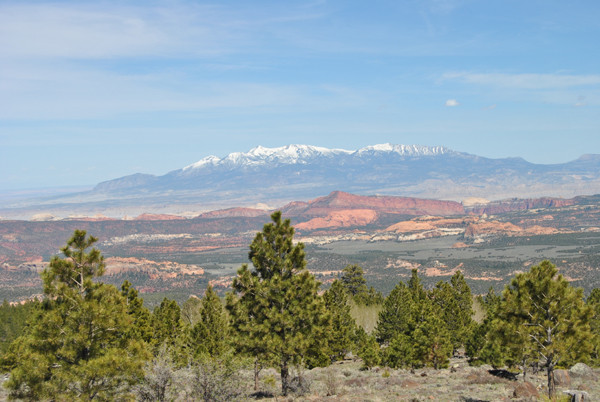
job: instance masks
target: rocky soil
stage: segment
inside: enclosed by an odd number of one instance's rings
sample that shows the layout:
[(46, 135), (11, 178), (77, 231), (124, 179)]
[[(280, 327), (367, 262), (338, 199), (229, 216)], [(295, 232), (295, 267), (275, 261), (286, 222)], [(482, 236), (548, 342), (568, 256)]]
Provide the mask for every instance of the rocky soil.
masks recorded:
[[(309, 385), (305, 391), (285, 398), (278, 396), (279, 383), (274, 384), (273, 379), (278, 380), (278, 376), (275, 370), (269, 370), (261, 376), (263, 389), (259, 399), (306, 401), (444, 401), (528, 401), (547, 400), (547, 380), (544, 373), (528, 374), (525, 382), (522, 377), (502, 370), (492, 370), (491, 366), (470, 367), (464, 359), (452, 359), (449, 369), (437, 370), (426, 368), (412, 371), (381, 368), (364, 371), (360, 369), (360, 362), (346, 361), (324, 368), (318, 368), (302, 373)], [(600, 369), (593, 369), (590, 373), (583, 375), (564, 370), (557, 374), (557, 397), (568, 398), (562, 391), (577, 390), (586, 392), (592, 400), (598, 400), (600, 396)]]

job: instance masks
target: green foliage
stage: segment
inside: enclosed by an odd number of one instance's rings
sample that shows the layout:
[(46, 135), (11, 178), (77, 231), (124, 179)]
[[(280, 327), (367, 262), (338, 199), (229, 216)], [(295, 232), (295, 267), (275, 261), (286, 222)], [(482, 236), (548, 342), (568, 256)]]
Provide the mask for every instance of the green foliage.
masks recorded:
[(377, 341), (381, 344), (386, 344), (399, 334), (407, 334), (411, 333), (415, 326), (414, 309), (414, 303), (411, 291), (406, 286), (403, 282), (399, 282), (385, 300), (383, 304), (383, 309), (379, 312), (379, 317), (375, 331)]
[(408, 283), (408, 288), (410, 291), (414, 302), (419, 303), (427, 297), (426, 291), (424, 289), (420, 279), (418, 276), (418, 272), (417, 269), (411, 269), (411, 278)]
[(360, 336), (361, 343), (360, 347), (358, 351), (358, 356), (362, 359), (363, 363), (363, 367), (369, 369), (378, 365), (381, 361), (381, 354), (380, 347), (376, 340), (374, 336), (368, 335), (365, 332), (364, 336)]
[[(482, 322), (478, 324), (474, 324), (473, 329), (467, 338), (465, 344), (465, 350), (471, 365), (478, 365), (488, 363), (495, 367), (501, 367), (506, 361), (510, 365), (520, 362), (518, 350), (513, 352), (508, 348), (503, 348), (500, 339), (510, 335), (505, 333), (504, 329), (498, 326), (498, 322), (494, 321), (502, 299), (499, 295), (497, 295), (492, 286), (485, 297), (478, 296), (478, 301), (485, 311), (485, 316)], [(517, 358), (511, 358), (510, 355), (517, 356)], [(492, 325), (496, 326), (492, 332)]]
[(104, 267), (103, 258), (97, 249), (86, 250), (98, 240), (93, 237), (86, 237), (86, 232), (77, 230), (62, 251), (64, 258), (53, 257), (48, 268), (42, 274), (44, 284), (45, 298), (25, 334), (17, 339), (11, 348), (15, 364), (7, 384), (12, 398), (34, 399), (113, 399), (117, 395), (125, 395), (129, 387), (141, 377), (143, 362), (149, 357), (144, 342), (135, 336), (132, 320), (128, 313), (126, 300), (114, 286), (92, 281), (103, 273)]
[(203, 356), (219, 357), (229, 350), (229, 325), (227, 316), (220, 299), (214, 291), (210, 284), (206, 290), (205, 294), (201, 301), (199, 319), (192, 329), (190, 336), (190, 340), (192, 344), (192, 352), (195, 357)]
[(323, 297), (327, 311), (332, 315), (331, 328), (328, 332), (328, 352), (331, 362), (341, 359), (352, 349), (353, 344), (352, 337), (356, 329), (356, 324), (350, 313), (350, 307), (347, 295), (344, 287), (340, 281), (335, 280), (330, 289), (326, 291)]
[(418, 367), (421, 362), (415, 361), (414, 343), (412, 337), (409, 336), (403, 333), (398, 333), (390, 340), (388, 347), (383, 350), (383, 360), (386, 365), (392, 368), (413, 367)]
[(376, 291), (373, 287), (367, 288), (362, 267), (352, 264), (347, 266), (342, 270), (342, 274), (340, 278), (341, 283), (352, 299), (354, 301), (358, 304), (368, 306), (380, 304), (383, 302), (383, 297), (380, 292)]
[(4, 354), (8, 351), (10, 344), (24, 332), (27, 322), (41, 305), (38, 301), (30, 301), (23, 304), (11, 305), (5, 299), (0, 308), (0, 370), (10, 369), (10, 366), (5, 366), (2, 362)]
[(143, 299), (139, 297), (138, 291), (134, 288), (130, 282), (126, 280), (121, 287), (121, 294), (125, 299), (127, 307), (127, 313), (131, 318), (133, 326), (131, 336), (143, 340), (148, 343), (151, 342), (153, 334), (153, 330), (151, 326), (151, 313), (144, 305)]
[(446, 325), (442, 317), (443, 311), (434, 303), (426, 299), (421, 304), (416, 326), (412, 333), (413, 345), (413, 361), (420, 365), (430, 366), (436, 369), (446, 368), (448, 365), (449, 358), (452, 353), (452, 347), (451, 334)]
[(150, 322), (153, 330), (151, 344), (155, 357), (158, 353), (160, 349), (164, 347), (172, 353), (173, 360), (179, 365), (185, 365), (189, 358), (189, 354), (185, 349), (187, 342), (187, 334), (185, 325), (181, 317), (181, 310), (176, 301), (164, 298), (160, 305), (155, 308), (152, 314)]
[(232, 318), (232, 327), (237, 332), (236, 345), (239, 350), (249, 352), (258, 360), (275, 361), (281, 371), (282, 391), (285, 396), (289, 389), (289, 369), (291, 365), (303, 363), (310, 359), (310, 354), (318, 356), (326, 346), (327, 332), (331, 324), (322, 299), (318, 294), (319, 284), (311, 273), (305, 269), (306, 263), (303, 243), (293, 244), (294, 230), (289, 220), (282, 220), (280, 211), (271, 214), (272, 223), (265, 224), (262, 232), (257, 233), (250, 246), (249, 257), (255, 267), (252, 271), (246, 263), (238, 270), (238, 274), (233, 283), (234, 294), (227, 297), (227, 307)]
[(379, 292), (373, 287), (369, 287), (368, 291), (357, 294), (353, 299), (357, 303), (366, 306), (372, 306), (381, 305), (383, 302), (383, 295)]
[(353, 265), (348, 265), (342, 270), (342, 274), (340, 280), (343, 285), (349, 294), (353, 297), (362, 293), (367, 293), (366, 281), (364, 277), (364, 271), (360, 266), (352, 264)]
[[(375, 333), (378, 342), (387, 346), (384, 355), (384, 362), (392, 367), (419, 367), (424, 365), (431, 366), (437, 369), (445, 367), (453, 349), (452, 332), (448, 324), (456, 325), (452, 329), (457, 332), (456, 328), (463, 328), (452, 322), (459, 309), (459, 291), (449, 284), (441, 283), (430, 293), (425, 291), (415, 269), (407, 287), (402, 281), (397, 285), (384, 302), (384, 306), (380, 313)], [(459, 287), (460, 279), (458, 279), (456, 287)]]
[(532, 266), (529, 272), (517, 275), (505, 289), (495, 322), (492, 327), (492, 331), (497, 334), (496, 338), (503, 346), (513, 350), (519, 350), (522, 359), (539, 361), (547, 371), (549, 398), (554, 397), (553, 369), (558, 365), (569, 366), (579, 361), (587, 361), (592, 351), (590, 323), (593, 311), (583, 302), (583, 291), (572, 287), (558, 272), (555, 266), (546, 260), (536, 266)]
[(452, 277), (450, 283), (444, 282), (439, 282), (431, 293), (431, 299), (440, 307), (442, 318), (449, 333), (451, 342), (453, 347), (454, 352), (464, 345), (466, 339), (468, 339), (473, 329), (475, 324), (472, 318), (473, 314), (471, 290), (467, 284), (464, 277), (459, 270)]
[(591, 293), (586, 302), (587, 305), (591, 308), (592, 312), (592, 316), (590, 320), (590, 327), (593, 337), (592, 342), (591, 363), (595, 366), (600, 366), (600, 288), (596, 288), (591, 291)]

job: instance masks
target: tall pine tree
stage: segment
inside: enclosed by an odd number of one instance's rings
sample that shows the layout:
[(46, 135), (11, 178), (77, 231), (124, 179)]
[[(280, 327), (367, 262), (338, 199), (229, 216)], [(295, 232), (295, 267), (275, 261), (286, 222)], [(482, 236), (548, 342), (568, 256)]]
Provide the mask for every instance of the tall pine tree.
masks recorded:
[(291, 365), (300, 364), (307, 360), (309, 351), (314, 348), (315, 343), (323, 342), (326, 338), (325, 334), (331, 323), (322, 299), (318, 294), (319, 284), (306, 268), (304, 244), (293, 244), (294, 230), (288, 219), (282, 221), (281, 212), (277, 211), (271, 215), (272, 223), (265, 224), (262, 232), (257, 233), (250, 246), (249, 257), (255, 269), (251, 269), (245, 264), (238, 270), (238, 274), (232, 283), (235, 295), (228, 298), (228, 308), (232, 316), (233, 327), (238, 331), (239, 337), (247, 337), (252, 344), (257, 341), (263, 342), (266, 353), (275, 361), (280, 370), (283, 395), (287, 395), (290, 383), (289, 372)]
[(592, 291), (586, 302), (587, 305), (591, 308), (592, 312), (592, 316), (590, 321), (590, 325), (592, 333), (594, 338), (592, 344), (593, 349), (591, 355), (591, 363), (595, 366), (600, 366), (600, 288), (596, 288), (592, 290)]
[(221, 300), (214, 291), (211, 285), (208, 285), (204, 296), (201, 301), (201, 305), (199, 319), (192, 329), (190, 336), (192, 344), (193, 354), (197, 357), (204, 355), (212, 357), (218, 357), (224, 354), (228, 349), (229, 325), (227, 316), (222, 304)]
[(149, 356), (128, 312), (126, 299), (114, 286), (95, 281), (104, 271), (103, 257), (98, 249), (90, 248), (98, 239), (87, 235), (85, 231), (76, 230), (62, 251), (63, 257), (56, 256), (52, 258), (48, 268), (42, 274), (45, 297), (41, 308), (32, 322), (26, 334), (16, 340), (12, 347), (16, 356), (16, 366), (12, 371), (7, 385), (11, 392), (11, 397), (23, 399), (46, 400), (113, 399), (127, 391), (128, 387), (143, 377), (143, 363)]
[(330, 289), (326, 291), (323, 297), (327, 311), (331, 314), (332, 322), (332, 326), (328, 334), (329, 357), (332, 362), (343, 358), (349, 352), (353, 345), (352, 339), (356, 329), (356, 323), (350, 313), (350, 308), (347, 295), (343, 285), (339, 280), (335, 280)]
[(549, 398), (553, 398), (555, 393), (554, 370), (557, 364), (568, 366), (578, 361), (586, 361), (592, 351), (590, 326), (591, 310), (583, 301), (583, 291), (572, 287), (562, 275), (557, 275), (558, 271), (552, 263), (546, 260), (530, 269), (527, 273), (518, 274), (504, 290), (503, 299), (499, 307), (496, 329), (508, 332), (507, 336), (500, 338), (509, 346), (524, 343), (524, 355), (534, 357), (547, 372)]

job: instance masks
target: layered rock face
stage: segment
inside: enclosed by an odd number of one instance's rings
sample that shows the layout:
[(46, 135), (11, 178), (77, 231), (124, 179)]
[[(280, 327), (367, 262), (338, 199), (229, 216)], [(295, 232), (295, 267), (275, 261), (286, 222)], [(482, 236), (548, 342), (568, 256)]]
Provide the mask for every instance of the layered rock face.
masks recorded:
[(339, 191), (335, 191), (326, 196), (307, 202), (295, 202), (288, 204), (282, 208), (282, 213), (290, 215), (295, 215), (318, 216), (326, 214), (332, 210), (348, 210), (352, 209), (375, 210), (381, 213), (388, 213), (418, 216), (423, 215), (443, 215), (443, 216), (464, 214), (464, 209), (461, 203), (450, 201), (424, 199), (405, 197), (383, 196), (362, 196)]

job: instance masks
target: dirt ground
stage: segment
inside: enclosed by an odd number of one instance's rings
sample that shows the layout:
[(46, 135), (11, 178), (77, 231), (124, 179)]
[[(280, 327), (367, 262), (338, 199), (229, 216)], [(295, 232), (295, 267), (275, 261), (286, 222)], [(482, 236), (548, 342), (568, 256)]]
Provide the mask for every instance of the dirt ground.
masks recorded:
[[(527, 381), (531, 383), (539, 395), (531, 397), (530, 393), (518, 391), (515, 397), (515, 387), (524, 388), (522, 375), (511, 377), (510, 373), (503, 371), (494, 371), (490, 366), (470, 367), (464, 359), (452, 359), (449, 369), (437, 370), (428, 368), (412, 371), (381, 368), (365, 371), (360, 369), (360, 362), (346, 361), (324, 368), (318, 368), (301, 373), (308, 381), (309, 386), (303, 395), (297, 393), (285, 399), (278, 395), (279, 387), (278, 376), (274, 369), (261, 374), (263, 390), (262, 396), (272, 400), (319, 401), (324, 400), (349, 401), (506, 401), (547, 400), (547, 379), (544, 373), (528, 374)], [(583, 390), (594, 400), (600, 400), (600, 370), (595, 368), (593, 377), (584, 378), (568, 375), (570, 384), (557, 384), (557, 400), (570, 400), (562, 391), (569, 390)]]
[[(515, 388), (523, 388), (523, 379), (521, 375), (511, 377), (510, 373), (503, 371), (491, 371), (491, 366), (470, 367), (464, 359), (452, 359), (449, 369), (437, 370), (426, 368), (412, 371), (377, 368), (370, 370), (361, 370), (361, 361), (348, 361), (340, 362), (326, 368), (317, 368), (300, 372), (291, 372), (292, 376), (299, 376), (305, 379), (300, 390), (286, 397), (280, 396), (280, 385), (278, 371), (271, 369), (261, 371), (260, 390), (257, 394), (252, 389), (252, 374), (249, 370), (242, 373), (244, 389), (242, 400), (287, 401), (455, 401), (477, 402), (482, 401), (548, 401), (546, 384), (547, 380), (544, 373), (528, 374), (527, 379), (532, 385), (534, 396), (529, 393), (518, 393), (515, 397)], [(567, 390), (582, 390), (588, 393), (592, 401), (600, 401), (600, 369), (595, 368), (591, 377), (583, 377), (567, 374), (562, 376), (563, 383), (557, 385), (557, 401), (570, 401), (563, 391)], [(6, 391), (0, 384), (0, 401), (8, 400)], [(8, 375), (0, 375), (0, 383), (8, 379)]]

